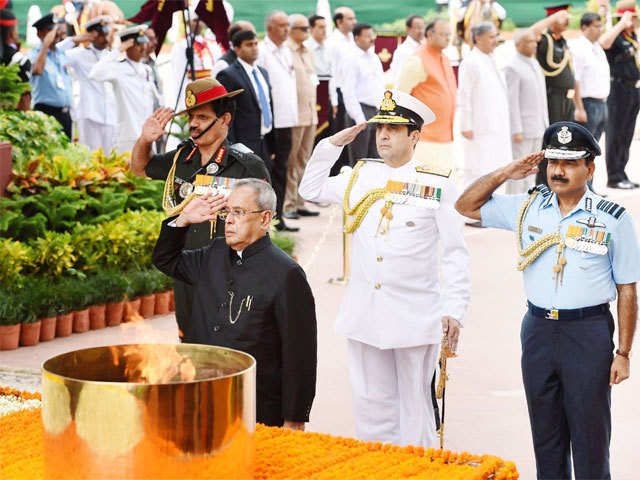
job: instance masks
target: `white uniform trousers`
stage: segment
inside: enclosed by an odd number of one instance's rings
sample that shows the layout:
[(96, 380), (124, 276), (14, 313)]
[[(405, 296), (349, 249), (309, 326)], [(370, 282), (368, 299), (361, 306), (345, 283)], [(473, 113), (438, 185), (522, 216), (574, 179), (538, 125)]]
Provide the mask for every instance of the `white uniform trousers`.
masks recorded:
[[(535, 138), (525, 138), (519, 143), (512, 142), (512, 147), (513, 159), (516, 160), (527, 156), (540, 150), (542, 145), (542, 137), (537, 137)], [(519, 180), (508, 180), (505, 184), (505, 194), (520, 194), (527, 193), (528, 190), (535, 185), (535, 175), (530, 176)]]
[(364, 343), (349, 339), (348, 344), (350, 374), (354, 407), (357, 438), (364, 441), (376, 441), (404, 446), (409, 445), (437, 448), (438, 443), (431, 392), (431, 383), (436, 366), (439, 345), (426, 345), (415, 347), (382, 350)]
[(115, 126), (103, 124), (87, 119), (80, 119), (78, 122), (78, 143), (88, 146), (92, 151), (102, 147), (105, 154), (108, 154), (113, 146), (115, 131)]

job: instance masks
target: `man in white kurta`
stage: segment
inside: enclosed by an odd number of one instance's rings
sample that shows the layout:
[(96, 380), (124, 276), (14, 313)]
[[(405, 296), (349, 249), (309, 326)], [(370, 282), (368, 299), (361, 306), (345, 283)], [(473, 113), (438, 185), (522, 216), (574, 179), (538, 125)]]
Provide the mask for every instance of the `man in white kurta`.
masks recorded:
[(493, 52), (497, 44), (497, 32), (492, 23), (482, 22), (472, 27), (472, 37), (474, 41), (474, 47), (469, 54), (465, 56), (459, 70), (459, 79), (458, 102), (460, 118), (460, 129), (464, 139), (465, 175), (465, 184), (469, 185), (482, 176), (512, 161), (509, 109), (505, 82), (496, 64)]
[[(421, 124), (433, 121), (434, 115), (422, 102), (401, 91), (386, 91), (379, 113), (368, 121), (377, 125), (376, 136), (379, 152), (384, 160), (371, 160), (357, 164), (352, 173), (330, 177), (329, 173), (345, 145), (353, 140), (366, 124), (357, 125), (323, 140), (317, 145), (304, 173), (298, 192), (307, 200), (342, 204), (346, 195), (351, 209), (363, 197), (373, 195), (374, 201), (364, 215), (349, 216), (348, 223), (362, 219), (352, 233), (351, 276), (336, 324), (336, 332), (348, 338), (349, 362), (357, 437), (362, 440), (387, 442), (395, 444), (435, 447), (437, 439), (430, 384), (434, 374), (443, 330), (447, 332), (451, 347), (455, 350), (460, 326), (464, 319), (469, 297), (469, 258), (462, 233), (462, 219), (453, 208), (457, 195), (455, 183), (449, 172), (422, 168), (413, 155)], [(391, 218), (382, 214), (391, 211)]]
[(118, 33), (122, 42), (119, 50), (110, 52), (102, 57), (91, 70), (89, 77), (93, 80), (101, 82), (111, 82), (115, 93), (118, 114), (116, 139), (114, 147), (118, 153), (130, 152), (142, 131), (142, 126), (147, 118), (153, 114), (154, 101), (159, 101), (159, 95), (155, 86), (152, 70), (149, 66), (141, 62), (143, 54), (143, 44), (148, 42), (148, 38), (144, 33), (146, 25), (129, 28)]
[(94, 150), (101, 148), (105, 153), (109, 152), (113, 144), (117, 117), (115, 99), (112, 86), (89, 78), (89, 74), (94, 65), (102, 58), (110, 53), (107, 37), (110, 31), (109, 23), (111, 19), (106, 16), (99, 16), (86, 23), (85, 29), (94, 37), (88, 47), (78, 46), (66, 52), (68, 63), (72, 76), (79, 83), (79, 100), (74, 109), (75, 118), (78, 123), (78, 142)]
[(423, 17), (419, 15), (410, 15), (406, 21), (406, 30), (407, 34), (406, 38), (401, 45), (399, 45), (393, 53), (393, 57), (389, 67), (392, 75), (395, 89), (397, 88), (401, 72), (407, 59), (413, 55), (424, 40), (425, 34), (425, 22)]

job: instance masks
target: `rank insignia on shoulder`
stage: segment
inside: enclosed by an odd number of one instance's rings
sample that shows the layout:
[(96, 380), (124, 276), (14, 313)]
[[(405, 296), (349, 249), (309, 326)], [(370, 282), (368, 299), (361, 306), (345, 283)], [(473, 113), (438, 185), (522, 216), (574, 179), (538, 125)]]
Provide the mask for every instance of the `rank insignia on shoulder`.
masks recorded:
[(239, 153), (245, 154), (254, 153), (250, 148), (245, 145), (241, 143), (234, 143), (228, 148), (233, 151)]
[(609, 201), (602, 199), (604, 200), (600, 200), (596, 207), (597, 209), (605, 212), (613, 216), (614, 218), (619, 219), (626, 210), (621, 206), (614, 202)]
[(533, 192), (537, 191), (544, 197), (546, 197), (551, 194), (551, 192), (547, 186), (543, 184), (539, 184), (539, 185), (533, 187), (528, 190), (528, 194), (532, 194)]
[(416, 167), (416, 172), (421, 173), (425, 173), (444, 177), (449, 178), (453, 170), (451, 167), (442, 167), (430, 165), (421, 165)]

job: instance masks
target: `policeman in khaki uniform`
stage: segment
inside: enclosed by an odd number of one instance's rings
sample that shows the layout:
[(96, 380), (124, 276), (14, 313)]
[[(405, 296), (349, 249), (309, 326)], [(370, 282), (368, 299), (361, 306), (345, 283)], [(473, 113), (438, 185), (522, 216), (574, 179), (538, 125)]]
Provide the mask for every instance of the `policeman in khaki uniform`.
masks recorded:
[[(469, 187), (455, 205), (462, 215), (481, 220), (483, 225), (515, 231), (520, 258), (517, 269), (523, 271), (528, 307), (522, 326), (522, 371), (531, 424), (538, 476), (542, 479), (571, 479), (571, 455), (576, 478), (610, 479), (609, 448), (611, 429), (611, 385), (619, 383), (629, 377), (629, 360), (637, 314), (636, 283), (640, 278), (640, 249), (632, 218), (620, 205), (602, 198), (587, 188), (587, 181), (593, 178), (595, 157), (601, 153), (597, 142), (586, 128), (571, 122), (557, 122), (546, 130), (543, 140), (544, 151), (516, 161), (480, 179)], [(522, 195), (500, 195), (492, 193), (508, 179), (520, 179), (535, 173), (543, 155), (548, 161), (547, 177), (549, 188), (541, 185)], [(613, 340), (614, 321), (608, 305), (617, 298), (619, 341), (615, 356)]]
[[(386, 91), (378, 113), (368, 122), (377, 125), (376, 142), (381, 159), (362, 159), (350, 172), (331, 177), (329, 172), (345, 147), (366, 127), (366, 122), (344, 130), (318, 143), (307, 166), (299, 188), (300, 196), (311, 201), (344, 204), (346, 218), (345, 231), (352, 234), (351, 277), (336, 324), (336, 331), (348, 338), (349, 363), (357, 436), (362, 440), (435, 447), (437, 442), (433, 406), (429, 393), (430, 383), (434, 375), (443, 330), (447, 333), (451, 349), (455, 350), (460, 326), (464, 319), (469, 297), (469, 258), (462, 232), (462, 217), (452, 208), (458, 193), (450, 169), (437, 170), (420, 165), (413, 154), (422, 125), (433, 121), (435, 117), (428, 107), (411, 95), (398, 91)], [(441, 259), (438, 254), (438, 242), (442, 248)], [(439, 276), (439, 262), (443, 272)]]

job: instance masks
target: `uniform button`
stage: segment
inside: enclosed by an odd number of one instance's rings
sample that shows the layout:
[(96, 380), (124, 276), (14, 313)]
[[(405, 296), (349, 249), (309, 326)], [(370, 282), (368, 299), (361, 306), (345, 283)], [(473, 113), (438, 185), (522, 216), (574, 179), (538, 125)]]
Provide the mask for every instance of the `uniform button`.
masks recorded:
[(412, 221), (407, 221), (406, 224), (407, 226), (411, 227), (415, 226), (415, 223)]
[(220, 326), (219, 325), (215, 325), (213, 328), (214, 333), (215, 332), (218, 332), (220, 330)]
[(377, 259), (378, 262), (382, 262), (383, 261), (383, 257), (382, 256), (378, 256)]
[(238, 259), (236, 262), (236, 263), (238, 266), (242, 265), (242, 260)]
[(375, 284), (374, 288), (379, 290), (381, 287), (382, 286), (378, 283), (376, 284)]

